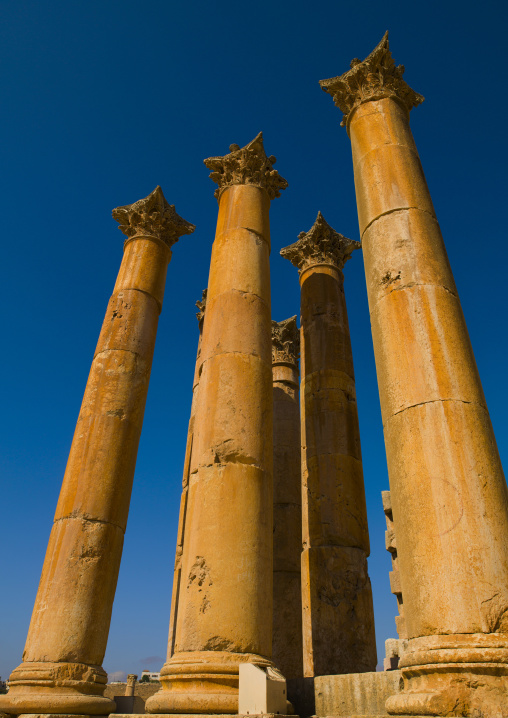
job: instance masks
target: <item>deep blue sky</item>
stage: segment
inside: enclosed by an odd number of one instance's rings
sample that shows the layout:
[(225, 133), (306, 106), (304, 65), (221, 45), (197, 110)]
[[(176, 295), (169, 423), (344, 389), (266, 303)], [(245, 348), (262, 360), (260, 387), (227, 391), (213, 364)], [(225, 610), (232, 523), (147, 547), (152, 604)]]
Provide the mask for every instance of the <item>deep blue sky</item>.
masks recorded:
[[(267, 150), (290, 186), (271, 206), (273, 318), (280, 320), (299, 313), (298, 272), (277, 253), (313, 224), (318, 209), (339, 232), (358, 240), (350, 144), (332, 100), (319, 89), (318, 80), (346, 72), (353, 57), (366, 57), (388, 28), (395, 62), (406, 65), (406, 81), (427, 100), (411, 114), (411, 123), (452, 264), (502, 456), (507, 457), (505, 293), (508, 252), (505, 226), (506, 170), (506, 2), (309, 2), (282, 0), (256, 3), (89, 0), (4, 0), (0, 5), (0, 103), (4, 313), (1, 385), (1, 508), (0, 675), (5, 678), (20, 661), (59, 489), (95, 345), (121, 259), (123, 238), (111, 216), (112, 208), (144, 198), (158, 183), (181, 215), (198, 226), (194, 234), (175, 244), (160, 324), (120, 576), (104, 667), (111, 673), (159, 669), (165, 657), (178, 508), (197, 339), (194, 303), (206, 285), (218, 206), (203, 158), (227, 153), (230, 143), (246, 144), (262, 129)], [(344, 271), (355, 366), (372, 550), (370, 561), (380, 662), (385, 638), (395, 636), (396, 603), (389, 590), (390, 559), (384, 548), (384, 521), (380, 493), (388, 484), (361, 252), (356, 252)]]

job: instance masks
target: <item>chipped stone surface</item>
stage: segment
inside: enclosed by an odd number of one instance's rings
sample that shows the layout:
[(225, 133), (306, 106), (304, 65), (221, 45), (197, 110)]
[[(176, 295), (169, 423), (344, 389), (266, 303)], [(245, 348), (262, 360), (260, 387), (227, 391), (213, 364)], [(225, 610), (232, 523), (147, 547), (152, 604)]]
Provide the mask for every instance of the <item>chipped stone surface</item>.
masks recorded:
[(101, 666), (105, 651), (122, 550), (134, 471), (167, 266), (171, 255), (168, 245), (158, 240), (168, 238), (168, 232), (190, 233), (194, 227), (175, 216), (158, 187), (147, 199), (115, 211), (129, 240), (125, 243), (123, 259), (98, 342), (71, 448), (55, 516), (21, 666), (11, 674), (9, 694), (0, 697), (1, 709), (9, 713), (63, 713), (108, 714), (116, 709), (113, 701), (103, 696), (107, 677)]

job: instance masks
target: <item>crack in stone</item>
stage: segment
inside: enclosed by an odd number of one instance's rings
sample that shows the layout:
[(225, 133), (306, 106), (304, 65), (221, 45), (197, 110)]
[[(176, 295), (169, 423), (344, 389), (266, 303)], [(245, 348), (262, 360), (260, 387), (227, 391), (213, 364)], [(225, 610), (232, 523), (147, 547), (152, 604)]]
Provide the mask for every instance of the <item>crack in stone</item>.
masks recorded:
[(439, 399), (431, 400), (418, 403), (403, 408), (398, 411), (393, 413), (389, 418), (391, 418), (408, 410), (420, 406), (433, 403), (454, 402), (466, 404), (476, 404), (484, 409), (487, 408), (477, 402), (451, 398), (441, 398)]
[(378, 298), (375, 305), (373, 309), (370, 313), (371, 315), (377, 307), (381, 301), (395, 292), (400, 291), (407, 289), (411, 289), (415, 287), (438, 287), (444, 290), (450, 294), (458, 300), (458, 295), (452, 291), (444, 285), (440, 284), (435, 284), (414, 282), (410, 282), (401, 286), (392, 288), (389, 292)]
[(125, 533), (125, 528), (111, 521), (91, 517), (81, 514), (76, 511), (74, 511), (69, 514), (58, 518), (54, 520), (55, 525), (58, 522), (64, 521), (70, 519), (74, 520), (78, 520), (91, 523), (111, 525)]
[(402, 212), (407, 211), (411, 209), (417, 210), (425, 213), (431, 216), (437, 223), (437, 219), (434, 214), (420, 207), (416, 206), (406, 206), (404, 207), (399, 207), (394, 209), (388, 210), (378, 215), (369, 222), (364, 229), (362, 233), (362, 240), (365, 233), (370, 227), (370, 226), (380, 218), (397, 212)]

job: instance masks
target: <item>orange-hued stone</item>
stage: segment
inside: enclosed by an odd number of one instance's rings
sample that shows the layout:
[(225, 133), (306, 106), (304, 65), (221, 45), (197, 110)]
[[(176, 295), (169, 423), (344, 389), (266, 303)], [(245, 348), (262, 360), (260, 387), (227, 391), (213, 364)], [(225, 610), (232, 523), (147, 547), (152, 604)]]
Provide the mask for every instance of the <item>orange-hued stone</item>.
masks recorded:
[(113, 295), (109, 303), (84, 395), (52, 528), (21, 666), (11, 674), (9, 694), (0, 697), (1, 709), (10, 714), (108, 714), (115, 710), (115, 702), (103, 696), (107, 676), (101, 666), (105, 651), (125, 532), (138, 445), (142, 424), (158, 321), (171, 245), (180, 234), (192, 232), (194, 227), (178, 217), (158, 187), (147, 199), (114, 211), (128, 237)]
[(299, 678), (303, 675), (301, 571), (302, 527), (300, 421), (298, 364), (299, 346), (299, 333), (295, 316), (282, 322), (272, 322), (272, 360), (273, 382), (274, 432), (273, 460), (274, 464), (273, 573), (273, 639), (272, 660), (287, 679)]
[(386, 701), (390, 715), (508, 717), (508, 492), (462, 310), (426, 182), (409, 125), (409, 109), (423, 100), (402, 79), (403, 67), (393, 64), (386, 37), (364, 62), (354, 61), (347, 74), (321, 83), (345, 113), (352, 146), (356, 190), (389, 473), (399, 575), (396, 588), (403, 594), (405, 625), (409, 641), (400, 662), (405, 690)]
[(218, 184), (219, 213), (211, 260), (204, 325), (200, 348), (197, 397), (194, 407), (183, 539), (177, 550), (182, 552), (171, 626), (167, 661), (161, 671), (162, 689), (147, 701), (146, 708), (149, 713), (237, 713), (239, 670), (241, 661), (269, 665), (272, 647), (273, 515), (272, 467), (273, 463), (270, 284), (269, 275), (269, 202), (286, 184), (272, 167), (274, 158), (266, 158), (260, 135), (243, 149), (233, 144), (229, 156), (205, 160)]
[(302, 583), (304, 675), (308, 677), (341, 673), (354, 673), (376, 670), (376, 653), (372, 594), (367, 569), (369, 542), (352, 353), (343, 283), (342, 269), (350, 254), (359, 245), (334, 231), (319, 214), (315, 224), (308, 233), (301, 233), (298, 242), (280, 252), (299, 268), (301, 289), (301, 322), (302, 490), (303, 524)]
[(188, 531), (187, 516), (188, 497), (191, 457), (193, 445), (195, 417), (196, 412), (198, 392), (202, 363), (201, 343), (204, 318), (205, 314), (207, 289), (202, 292), (202, 299), (195, 303), (199, 310), (197, 317), (199, 325), (199, 336), (196, 362), (193, 383), (193, 391), (190, 417), (187, 437), (182, 484), (182, 493), (180, 507), (176, 549), (170, 617), (168, 647), (168, 655), (173, 655), (174, 647), (179, 604), (180, 589), (182, 574), (182, 557), (186, 531)]

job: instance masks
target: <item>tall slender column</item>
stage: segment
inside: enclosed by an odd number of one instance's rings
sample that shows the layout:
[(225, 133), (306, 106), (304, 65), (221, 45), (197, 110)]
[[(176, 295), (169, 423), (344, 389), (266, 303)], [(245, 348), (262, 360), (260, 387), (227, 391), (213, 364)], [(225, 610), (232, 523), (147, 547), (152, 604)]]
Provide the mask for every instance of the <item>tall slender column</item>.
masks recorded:
[(203, 324), (205, 314), (207, 289), (202, 291), (202, 299), (196, 303), (198, 310), (197, 316), (199, 331), (198, 345), (193, 385), (193, 391), (191, 407), (191, 415), (189, 421), (182, 484), (182, 491), (179, 518), (175, 563), (169, 629), (168, 652), (169, 657), (173, 656), (176, 631), (181, 581), (181, 568), (187, 521), (187, 510), (189, 483), (190, 468), (198, 390), (202, 363), (201, 358), (201, 347)]
[(303, 521), (302, 585), (304, 665), (305, 676), (375, 671), (376, 653), (372, 593), (367, 568), (369, 542), (352, 353), (343, 283), (343, 268), (352, 251), (361, 245), (332, 230), (319, 212), (315, 223), (308, 233), (300, 233), (298, 241), (280, 252), (299, 269), (301, 292), (301, 368)]
[(9, 694), (0, 697), (0, 709), (10, 714), (31, 713), (106, 714), (115, 710), (114, 701), (103, 697), (107, 676), (101, 665), (105, 652), (120, 562), (159, 316), (162, 304), (167, 266), (171, 256), (170, 246), (182, 235), (194, 231), (194, 226), (180, 218), (158, 187), (145, 199), (113, 211), (113, 215), (126, 236), (123, 259), (96, 349), (68, 460), (21, 665), (11, 674)]
[(301, 573), (302, 530), (301, 473), (301, 455), (298, 358), (299, 354), (299, 333), (295, 316), (282, 322), (272, 321), (272, 355), (274, 423), (274, 529), (273, 643), (272, 658), (275, 664), (288, 679), (303, 677)]
[(405, 690), (386, 704), (392, 714), (508, 716), (508, 493), (482, 388), (450, 266), (409, 123), (409, 111), (424, 100), (401, 79), (405, 68), (394, 65), (386, 36), (364, 62), (354, 59), (345, 75), (320, 82), (341, 110), (352, 144), (355, 182), (384, 429), (401, 582), (409, 644), (401, 663)]
[(202, 367), (196, 408), (178, 614), (173, 652), (161, 671), (162, 690), (146, 702), (149, 713), (236, 713), (238, 709), (238, 677), (240, 661), (269, 665), (271, 656), (273, 555), (272, 526), (273, 502), (272, 471), (273, 467), (271, 333), (269, 261), (270, 246), (269, 223), (269, 203), (287, 184), (273, 168), (275, 157), (266, 158), (261, 134), (243, 149), (233, 144), (228, 155), (204, 160), (218, 186), (219, 215), (212, 253), (201, 352)]

